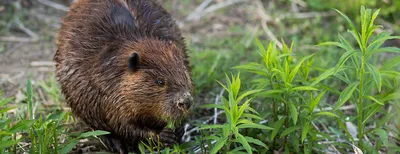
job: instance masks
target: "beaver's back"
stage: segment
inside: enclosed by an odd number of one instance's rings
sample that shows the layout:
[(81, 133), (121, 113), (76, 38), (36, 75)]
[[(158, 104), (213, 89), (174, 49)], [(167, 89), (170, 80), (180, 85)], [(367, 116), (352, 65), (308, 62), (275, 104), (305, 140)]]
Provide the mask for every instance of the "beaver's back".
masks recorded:
[(175, 22), (165, 10), (151, 0), (80, 0), (71, 6), (71, 10), (63, 20), (62, 26), (58, 36), (57, 42), (60, 47), (56, 54), (55, 60), (60, 63), (69, 53), (74, 55), (77, 59), (85, 59), (94, 56), (100, 50), (112, 46), (116, 46), (126, 41), (133, 41), (145, 38), (156, 38), (162, 40), (171, 40), (182, 48), (185, 48), (184, 42), (180, 32)]

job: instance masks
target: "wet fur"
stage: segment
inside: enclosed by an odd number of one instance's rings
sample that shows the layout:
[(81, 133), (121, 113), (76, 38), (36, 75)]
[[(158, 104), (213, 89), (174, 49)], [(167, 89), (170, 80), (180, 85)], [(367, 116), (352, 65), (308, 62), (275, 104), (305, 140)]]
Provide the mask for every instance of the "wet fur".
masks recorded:
[[(192, 84), (184, 40), (177, 26), (168, 13), (160, 6), (150, 0), (79, 0), (71, 6), (71, 9), (63, 20), (62, 26), (57, 39), (58, 49), (54, 58), (57, 70), (56, 74), (67, 103), (72, 109), (73, 113), (93, 128), (110, 131), (114, 137), (124, 140), (128, 145), (133, 145), (143, 138), (148, 137), (153, 133), (160, 133), (166, 125), (166, 121), (160, 117), (167, 117), (178, 120), (187, 113), (179, 110), (169, 103), (177, 99), (174, 93), (183, 89), (192, 90)], [(128, 58), (134, 52), (139, 53), (140, 57), (137, 71), (129, 70), (128, 65)], [(162, 76), (168, 84), (164, 88), (156, 87), (153, 79)]]

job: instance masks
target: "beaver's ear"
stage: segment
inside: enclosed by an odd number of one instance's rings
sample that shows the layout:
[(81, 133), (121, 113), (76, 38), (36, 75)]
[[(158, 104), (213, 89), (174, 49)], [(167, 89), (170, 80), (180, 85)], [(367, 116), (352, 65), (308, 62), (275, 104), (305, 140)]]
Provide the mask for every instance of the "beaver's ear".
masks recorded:
[(114, 25), (117, 26), (127, 26), (133, 28), (135, 28), (134, 18), (124, 3), (122, 2), (117, 1), (109, 0), (110, 4), (110, 13), (111, 19)]
[(138, 53), (136, 52), (135, 52), (133, 53), (129, 56), (128, 62), (128, 66), (130, 70), (134, 72), (138, 70), (140, 68), (138, 67), (139, 65), (140, 58)]

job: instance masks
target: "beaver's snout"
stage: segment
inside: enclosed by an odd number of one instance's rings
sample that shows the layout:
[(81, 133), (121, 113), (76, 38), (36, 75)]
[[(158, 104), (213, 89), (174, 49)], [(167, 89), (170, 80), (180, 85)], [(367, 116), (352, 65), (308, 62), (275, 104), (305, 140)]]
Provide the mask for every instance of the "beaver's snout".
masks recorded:
[(190, 93), (185, 93), (181, 96), (177, 98), (181, 98), (177, 100), (176, 103), (177, 106), (180, 110), (185, 111), (189, 110), (193, 103), (193, 98)]

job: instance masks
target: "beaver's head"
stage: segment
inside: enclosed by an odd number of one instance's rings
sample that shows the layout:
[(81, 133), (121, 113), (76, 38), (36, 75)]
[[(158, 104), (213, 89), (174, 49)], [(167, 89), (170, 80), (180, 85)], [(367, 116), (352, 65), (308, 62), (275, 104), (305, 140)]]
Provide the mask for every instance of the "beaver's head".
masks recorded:
[(193, 103), (192, 88), (192, 82), (189, 71), (187, 59), (184, 51), (176, 46), (172, 41), (164, 41), (153, 39), (143, 39), (136, 42), (134, 42), (123, 47), (125, 55), (122, 59), (125, 59), (126, 69), (121, 86), (122, 92), (126, 100), (124, 107), (130, 111), (137, 120), (146, 120), (150, 123), (158, 121), (164, 118), (169, 118), (175, 120), (179, 120), (186, 116)]

